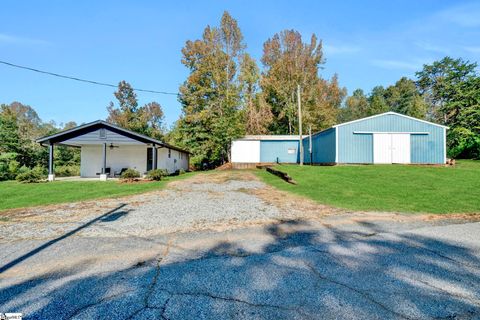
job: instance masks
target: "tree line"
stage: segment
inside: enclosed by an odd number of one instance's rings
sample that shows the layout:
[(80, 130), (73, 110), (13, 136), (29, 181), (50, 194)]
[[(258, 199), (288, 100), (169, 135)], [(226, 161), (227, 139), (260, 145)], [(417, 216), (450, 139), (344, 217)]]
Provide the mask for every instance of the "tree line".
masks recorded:
[[(182, 51), (181, 63), (189, 70), (188, 78), (179, 87), (178, 99), (181, 105), (181, 114), (170, 130), (166, 129), (162, 106), (155, 100), (140, 107), (134, 90), (128, 82), (122, 80), (114, 94), (116, 101), (107, 106), (108, 116), (107, 121), (131, 130), (157, 138), (192, 151), (191, 164), (198, 168), (217, 166), (229, 161), (231, 141), (246, 134), (298, 134), (297, 85), (301, 87), (302, 120), (305, 130), (319, 131), (336, 124), (388, 111), (392, 111), (449, 126), (448, 135), (448, 157), (480, 159), (480, 76), (477, 69), (477, 64), (458, 58), (447, 57), (426, 65), (416, 73), (414, 79), (403, 77), (388, 87), (376, 86), (368, 94), (359, 88), (347, 96), (347, 90), (339, 84), (338, 74), (327, 80), (320, 75), (325, 62), (321, 40), (314, 34), (306, 41), (297, 30), (285, 30), (275, 34), (264, 42), (260, 64), (249, 54), (239, 24), (228, 12), (224, 12), (218, 26), (206, 26), (200, 39), (186, 41)], [(47, 157), (46, 150), (33, 141), (40, 136), (51, 134), (75, 125), (72, 121), (62, 126), (41, 121), (34, 108), (16, 102), (0, 106), (0, 172), (12, 172), (22, 167), (46, 166)], [(61, 146), (56, 152), (57, 165), (79, 165), (79, 151)]]

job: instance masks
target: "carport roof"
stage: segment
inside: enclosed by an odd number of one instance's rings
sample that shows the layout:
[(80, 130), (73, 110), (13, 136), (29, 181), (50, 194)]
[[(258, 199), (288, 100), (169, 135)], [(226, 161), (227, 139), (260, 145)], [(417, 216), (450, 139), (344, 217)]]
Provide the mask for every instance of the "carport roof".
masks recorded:
[(83, 135), (96, 130), (104, 128), (121, 135), (125, 136), (143, 143), (150, 144), (154, 144), (186, 153), (191, 153), (187, 151), (164, 142), (139, 133), (128, 130), (112, 124), (102, 120), (99, 120), (88, 123), (69, 129), (60, 132), (55, 134), (39, 138), (35, 141), (42, 145), (46, 144), (50, 144), (61, 143), (64, 141)]

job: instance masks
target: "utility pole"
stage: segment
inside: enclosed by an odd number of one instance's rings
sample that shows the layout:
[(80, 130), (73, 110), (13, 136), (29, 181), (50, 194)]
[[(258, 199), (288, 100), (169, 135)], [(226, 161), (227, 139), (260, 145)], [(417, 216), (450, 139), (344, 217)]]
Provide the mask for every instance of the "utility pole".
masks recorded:
[(300, 85), (297, 85), (297, 93), (298, 111), (299, 131), (299, 142), (300, 162), (300, 166), (303, 166), (303, 162), (304, 158), (303, 149), (302, 129), (302, 119), (301, 106), (301, 102)]
[(310, 165), (313, 165), (313, 155), (312, 142), (311, 125), (309, 127), (309, 147), (310, 161)]

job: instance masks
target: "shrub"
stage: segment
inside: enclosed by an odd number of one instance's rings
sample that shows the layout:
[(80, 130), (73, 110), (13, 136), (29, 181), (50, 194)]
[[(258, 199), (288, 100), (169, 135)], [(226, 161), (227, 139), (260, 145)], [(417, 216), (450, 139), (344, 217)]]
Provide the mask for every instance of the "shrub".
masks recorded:
[(183, 168), (179, 170), (179, 175), (185, 174), (186, 172)]
[(17, 172), (17, 175), (20, 174), (30, 171), (31, 169), (24, 165), (25, 166), (20, 167)]
[(166, 170), (162, 169), (157, 169), (153, 170), (150, 170), (147, 174), (147, 178), (150, 180), (158, 181), (162, 180), (162, 178), (168, 175), (168, 172)]
[(16, 160), (18, 154), (14, 153), (5, 153), (1, 154), (0, 152), (0, 181), (5, 180), (9, 180), (14, 179), (16, 175), (19, 168), (19, 164)]
[(59, 177), (79, 176), (80, 174), (80, 167), (76, 165), (65, 165), (63, 166), (59, 166), (55, 168), (55, 175)]
[(41, 181), (44, 177), (43, 172), (38, 168), (34, 168), (34, 169), (26, 171), (17, 175), (16, 180), (20, 182), (27, 183), (36, 183)]
[(126, 180), (133, 180), (140, 177), (140, 173), (137, 170), (133, 169), (128, 169), (124, 171), (121, 176), (121, 179)]

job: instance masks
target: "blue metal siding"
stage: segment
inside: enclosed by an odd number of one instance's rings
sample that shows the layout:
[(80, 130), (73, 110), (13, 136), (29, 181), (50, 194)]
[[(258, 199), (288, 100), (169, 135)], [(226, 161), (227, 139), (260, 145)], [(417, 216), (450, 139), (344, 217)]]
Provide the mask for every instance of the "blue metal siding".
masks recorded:
[[(313, 160), (313, 163), (335, 163), (335, 149), (336, 137), (335, 128), (331, 128), (316, 134), (312, 136), (312, 146), (313, 152), (312, 156)], [(309, 144), (309, 137), (304, 137), (305, 163), (310, 163)]]
[(445, 162), (443, 151), (444, 146), (445, 146), (443, 134), (443, 128), (437, 127), (428, 135), (411, 135), (411, 163), (437, 164), (441, 164)]
[(373, 134), (355, 134), (351, 133), (347, 134), (343, 131), (338, 128), (339, 135), (338, 144), (338, 163), (373, 163)]
[(381, 132), (428, 132), (428, 135), (411, 135), (411, 163), (423, 163), (440, 164), (444, 162), (444, 145), (443, 132), (444, 128), (423, 122), (393, 114), (386, 114), (381, 116), (356, 122), (338, 127), (338, 163), (373, 163), (373, 138), (372, 134), (355, 134), (354, 131)]
[[(298, 163), (299, 152), (298, 151), (299, 145), (298, 141), (292, 140), (264, 140), (260, 142), (260, 162), (277, 162), (277, 158), (280, 163)], [(297, 151), (293, 154), (289, 154), (287, 149), (294, 149)]]

